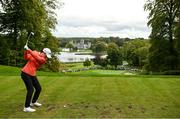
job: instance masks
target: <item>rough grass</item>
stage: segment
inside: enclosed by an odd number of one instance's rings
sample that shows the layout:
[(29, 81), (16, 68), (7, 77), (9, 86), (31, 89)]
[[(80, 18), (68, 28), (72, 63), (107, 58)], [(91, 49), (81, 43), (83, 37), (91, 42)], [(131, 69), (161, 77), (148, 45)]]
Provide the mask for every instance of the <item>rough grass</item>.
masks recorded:
[[(99, 73), (100, 77), (96, 77), (98, 74), (90, 76), (90, 71), (88, 76), (81, 76), (84, 72), (74, 75), (66, 75), (62, 74), (52, 73), (39, 72), (39, 80), (41, 84), (43, 89), (39, 101), (44, 105), (39, 108), (38, 107), (36, 112), (32, 113), (24, 113), (22, 110), (24, 105), (24, 101), (26, 92), (25, 87), (19, 75), (19, 68), (0, 66), (0, 91), (1, 89), (0, 98), (0, 118), (119, 118), (123, 117), (128, 118), (171, 118), (180, 118), (180, 76), (138, 76), (130, 75), (112, 76), (112, 77), (100, 74)], [(99, 72), (105, 72), (103, 71), (96, 71)]]

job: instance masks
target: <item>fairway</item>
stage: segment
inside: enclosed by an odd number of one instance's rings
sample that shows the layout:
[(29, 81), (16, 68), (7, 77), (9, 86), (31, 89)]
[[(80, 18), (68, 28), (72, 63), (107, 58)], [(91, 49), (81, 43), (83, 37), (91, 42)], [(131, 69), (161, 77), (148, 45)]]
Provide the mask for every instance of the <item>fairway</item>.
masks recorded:
[(26, 92), (25, 87), (23, 83), (18, 75), (13, 76), (3, 75), (1, 73), (0, 80), (0, 91), (1, 89), (0, 98), (0, 118), (13, 118), (11, 117), (20, 118), (57, 118), (55, 117), (62, 118), (109, 118), (132, 117), (154, 117), (167, 118), (180, 117), (180, 83), (179, 76), (131, 76), (106, 76), (100, 75), (99, 77), (93, 76), (85, 76), (77, 75), (73, 76), (69, 75), (65, 75), (39, 76), (39, 79), (43, 89), (39, 100), (43, 105), (42, 107), (36, 109), (38, 110), (34, 113), (26, 113), (22, 111), (24, 105), (24, 101)]

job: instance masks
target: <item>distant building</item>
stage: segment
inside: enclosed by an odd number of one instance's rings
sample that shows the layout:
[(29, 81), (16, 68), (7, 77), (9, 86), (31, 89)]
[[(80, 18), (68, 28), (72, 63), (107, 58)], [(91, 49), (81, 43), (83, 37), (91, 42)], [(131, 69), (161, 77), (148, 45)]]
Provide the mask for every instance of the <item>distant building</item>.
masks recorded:
[(57, 55), (57, 58), (62, 62), (83, 62), (87, 59), (91, 60), (95, 58), (95, 56), (93, 55), (79, 55), (73, 52), (60, 52), (60, 55)]
[(87, 44), (84, 43), (84, 39), (81, 39), (80, 42), (75, 42), (75, 43), (72, 41), (70, 42), (74, 45), (73, 46), (78, 48), (79, 49), (89, 49), (91, 46), (91, 42), (87, 42)]
[(63, 48), (62, 51), (65, 52), (69, 52), (71, 50), (68, 48)]

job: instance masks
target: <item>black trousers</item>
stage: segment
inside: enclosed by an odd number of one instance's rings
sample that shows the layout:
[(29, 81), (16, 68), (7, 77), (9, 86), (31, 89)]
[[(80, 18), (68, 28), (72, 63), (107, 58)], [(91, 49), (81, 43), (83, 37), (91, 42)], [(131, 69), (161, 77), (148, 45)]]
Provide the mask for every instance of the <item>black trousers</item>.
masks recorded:
[[(32, 103), (36, 102), (40, 94), (41, 90), (41, 86), (39, 82), (40, 81), (38, 81), (36, 76), (31, 76), (23, 72), (21, 74), (21, 78), (22, 78), (25, 84), (27, 91), (27, 93), (25, 103), (25, 107), (29, 107), (31, 102), (31, 98), (32, 99)], [(33, 99), (32, 98), (33, 93), (34, 91), (34, 87), (35, 89), (36, 90), (34, 94)]]

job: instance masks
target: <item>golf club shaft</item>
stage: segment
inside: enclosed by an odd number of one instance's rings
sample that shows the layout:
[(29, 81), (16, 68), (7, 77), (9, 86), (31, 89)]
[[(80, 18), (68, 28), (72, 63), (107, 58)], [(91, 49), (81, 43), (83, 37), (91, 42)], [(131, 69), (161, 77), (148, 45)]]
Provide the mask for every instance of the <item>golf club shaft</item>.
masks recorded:
[(26, 45), (28, 45), (28, 42), (30, 37), (32, 33), (30, 33), (26, 42)]

